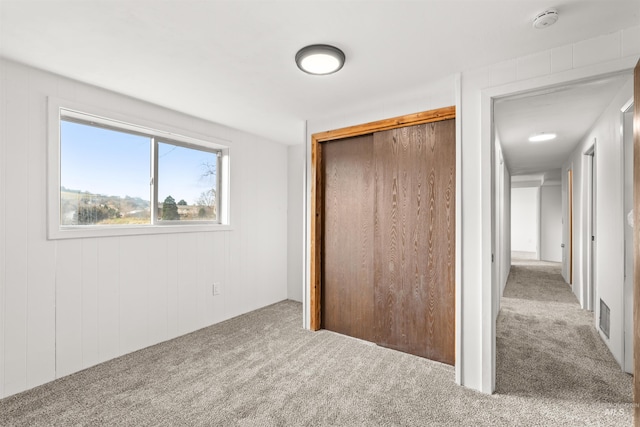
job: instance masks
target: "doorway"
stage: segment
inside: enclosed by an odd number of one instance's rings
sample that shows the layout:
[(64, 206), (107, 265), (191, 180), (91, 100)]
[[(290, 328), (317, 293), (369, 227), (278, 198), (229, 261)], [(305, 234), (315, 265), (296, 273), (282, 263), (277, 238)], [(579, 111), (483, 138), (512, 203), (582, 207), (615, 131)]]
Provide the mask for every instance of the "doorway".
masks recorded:
[[(507, 146), (504, 151), (508, 166), (514, 176), (524, 175), (531, 181), (546, 183), (550, 170), (561, 167), (562, 200), (564, 217), (564, 276), (584, 309), (597, 310), (600, 297), (611, 307), (617, 330), (608, 341), (606, 335), (602, 337), (620, 365), (622, 347), (620, 338), (622, 309), (622, 247), (621, 230), (617, 229), (619, 222), (613, 222), (622, 210), (620, 184), (622, 176), (621, 163), (623, 156), (617, 130), (622, 126), (613, 116), (630, 86), (629, 72), (621, 72), (557, 86), (534, 89), (527, 93), (518, 92), (514, 95), (504, 95), (498, 98), (494, 92), (486, 92), (485, 97), (493, 100), (493, 118), (498, 121), (501, 108), (529, 123), (534, 123), (544, 131), (557, 133), (557, 138), (548, 144), (526, 145), (526, 134), (519, 139), (527, 155), (518, 157)], [(581, 95), (580, 104), (575, 108), (564, 107), (567, 113), (582, 111), (581, 106), (593, 104), (586, 95), (600, 94), (598, 110), (591, 117), (587, 128), (566, 143), (574, 142), (565, 152), (560, 152), (560, 139), (565, 132), (556, 130), (565, 122), (565, 111), (555, 111), (550, 121), (541, 126), (533, 106), (548, 109), (553, 97), (557, 99), (569, 97), (573, 94)], [(512, 107), (517, 103), (512, 101), (525, 99), (532, 106), (527, 115)], [(503, 145), (514, 139), (505, 131), (498, 134)], [(608, 279), (596, 288), (595, 277), (606, 273)], [(608, 190), (597, 195), (595, 183), (597, 174), (601, 187)], [(526, 162), (530, 159), (541, 159), (547, 154), (546, 163), (530, 164)], [(599, 243), (596, 227), (596, 218), (605, 232), (601, 233)], [(593, 314), (589, 313), (594, 331), (601, 332), (593, 320)], [(595, 208), (597, 198), (600, 204), (597, 219)], [(596, 244), (601, 252), (596, 260)], [(594, 291), (605, 289), (606, 293), (600, 294)], [(617, 248), (614, 239), (621, 243)], [(599, 143), (594, 147), (596, 136)], [(491, 108), (487, 101), (487, 112)], [(528, 128), (530, 136), (534, 130)], [(602, 262), (612, 258), (613, 262)]]

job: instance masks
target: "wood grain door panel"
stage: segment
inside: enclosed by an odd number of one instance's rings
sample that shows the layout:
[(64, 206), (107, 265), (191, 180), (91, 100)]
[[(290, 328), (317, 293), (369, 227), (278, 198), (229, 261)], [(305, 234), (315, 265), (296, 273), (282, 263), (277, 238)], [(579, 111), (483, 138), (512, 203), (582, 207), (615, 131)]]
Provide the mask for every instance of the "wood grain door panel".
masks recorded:
[(373, 135), (368, 135), (327, 143), (323, 146), (325, 191), (324, 196), (324, 245), (322, 313), (323, 328), (361, 339), (373, 341), (373, 247), (373, 203), (374, 199), (372, 166), (373, 158)]
[(374, 138), (374, 172), (376, 199), (374, 216), (375, 228), (375, 246), (374, 251), (375, 269), (374, 281), (375, 293), (375, 340), (379, 345), (418, 355), (424, 356), (426, 346), (424, 333), (428, 328), (424, 305), (428, 298), (426, 259), (422, 259), (426, 255), (428, 189), (427, 188), (428, 172), (424, 169), (426, 154), (424, 140), (425, 124), (375, 133)]
[(375, 340), (380, 345), (450, 364), (454, 364), (455, 317), (454, 313), (455, 219), (455, 128), (454, 120), (449, 120), (375, 133), (374, 138), (374, 174), (376, 197), (374, 217), (375, 229), (374, 269), (375, 305)]

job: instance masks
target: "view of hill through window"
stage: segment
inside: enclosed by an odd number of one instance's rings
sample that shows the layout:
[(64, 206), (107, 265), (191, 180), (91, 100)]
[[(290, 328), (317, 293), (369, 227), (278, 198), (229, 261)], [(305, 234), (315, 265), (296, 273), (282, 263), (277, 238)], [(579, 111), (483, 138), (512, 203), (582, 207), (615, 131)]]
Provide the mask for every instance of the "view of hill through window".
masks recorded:
[[(60, 169), (60, 187), (61, 225), (107, 225), (150, 224), (152, 220), (151, 194), (152, 158), (151, 154), (153, 138), (73, 121), (61, 120)], [(216, 205), (218, 153), (164, 142), (157, 142), (158, 175), (155, 179), (158, 188), (157, 217), (158, 221), (171, 220), (198, 220), (215, 221), (217, 217)]]
[[(216, 153), (160, 142), (158, 146), (158, 218), (165, 220), (216, 220), (217, 216), (216, 208), (217, 164), (218, 158)], [(172, 209), (175, 202), (176, 210)]]

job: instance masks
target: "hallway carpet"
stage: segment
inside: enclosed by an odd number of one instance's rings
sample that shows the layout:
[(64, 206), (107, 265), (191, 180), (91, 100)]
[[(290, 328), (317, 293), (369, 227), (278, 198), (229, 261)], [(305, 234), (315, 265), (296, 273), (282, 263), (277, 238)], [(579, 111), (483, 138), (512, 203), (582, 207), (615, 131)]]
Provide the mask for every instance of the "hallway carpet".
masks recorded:
[(607, 413), (618, 412), (626, 416), (625, 425), (631, 425), (632, 389), (632, 376), (623, 372), (600, 337), (594, 325), (594, 314), (581, 308), (569, 285), (565, 283), (561, 275), (561, 264), (556, 263), (514, 259), (508, 281), (501, 302), (501, 309), (497, 324), (497, 370), (496, 393), (504, 395), (554, 402), (569, 407), (577, 405), (598, 408)]
[[(583, 318), (565, 294), (555, 290), (545, 298), (524, 284), (510, 284), (499, 324), (499, 394), (486, 395), (456, 385), (453, 367), (402, 353), (327, 331), (311, 332), (301, 328), (302, 309), (300, 303), (285, 301), (107, 362), (0, 401), (0, 425), (7, 426), (331, 426), (481, 426), (630, 425), (630, 378), (620, 372), (586, 323), (575, 326), (572, 320)], [(539, 318), (528, 305), (558, 307), (571, 313), (552, 320)], [(554, 340), (540, 338), (539, 326), (547, 324), (568, 333), (552, 333)], [(544, 267), (541, 281), (552, 285), (555, 270)], [(519, 281), (533, 273), (517, 268), (513, 277)], [(516, 298), (513, 291), (520, 286), (527, 287), (522, 298)], [(553, 346), (549, 348), (530, 347), (541, 342)]]

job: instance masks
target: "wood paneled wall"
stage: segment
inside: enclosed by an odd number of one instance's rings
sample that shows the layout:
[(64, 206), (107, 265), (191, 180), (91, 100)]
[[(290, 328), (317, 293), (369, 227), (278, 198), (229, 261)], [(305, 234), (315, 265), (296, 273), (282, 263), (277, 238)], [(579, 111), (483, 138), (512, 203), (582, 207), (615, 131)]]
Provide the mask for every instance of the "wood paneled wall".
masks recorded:
[[(0, 398), (16, 393), (101, 362), (287, 298), (287, 147), (260, 138), (5, 60), (0, 62)], [(179, 130), (183, 134), (202, 138), (208, 135), (229, 140), (232, 159), (231, 180), (231, 231), (79, 239), (46, 241), (46, 138), (47, 96), (55, 96), (134, 116)], [(222, 284), (222, 295), (213, 297), (211, 287), (214, 281)]]

